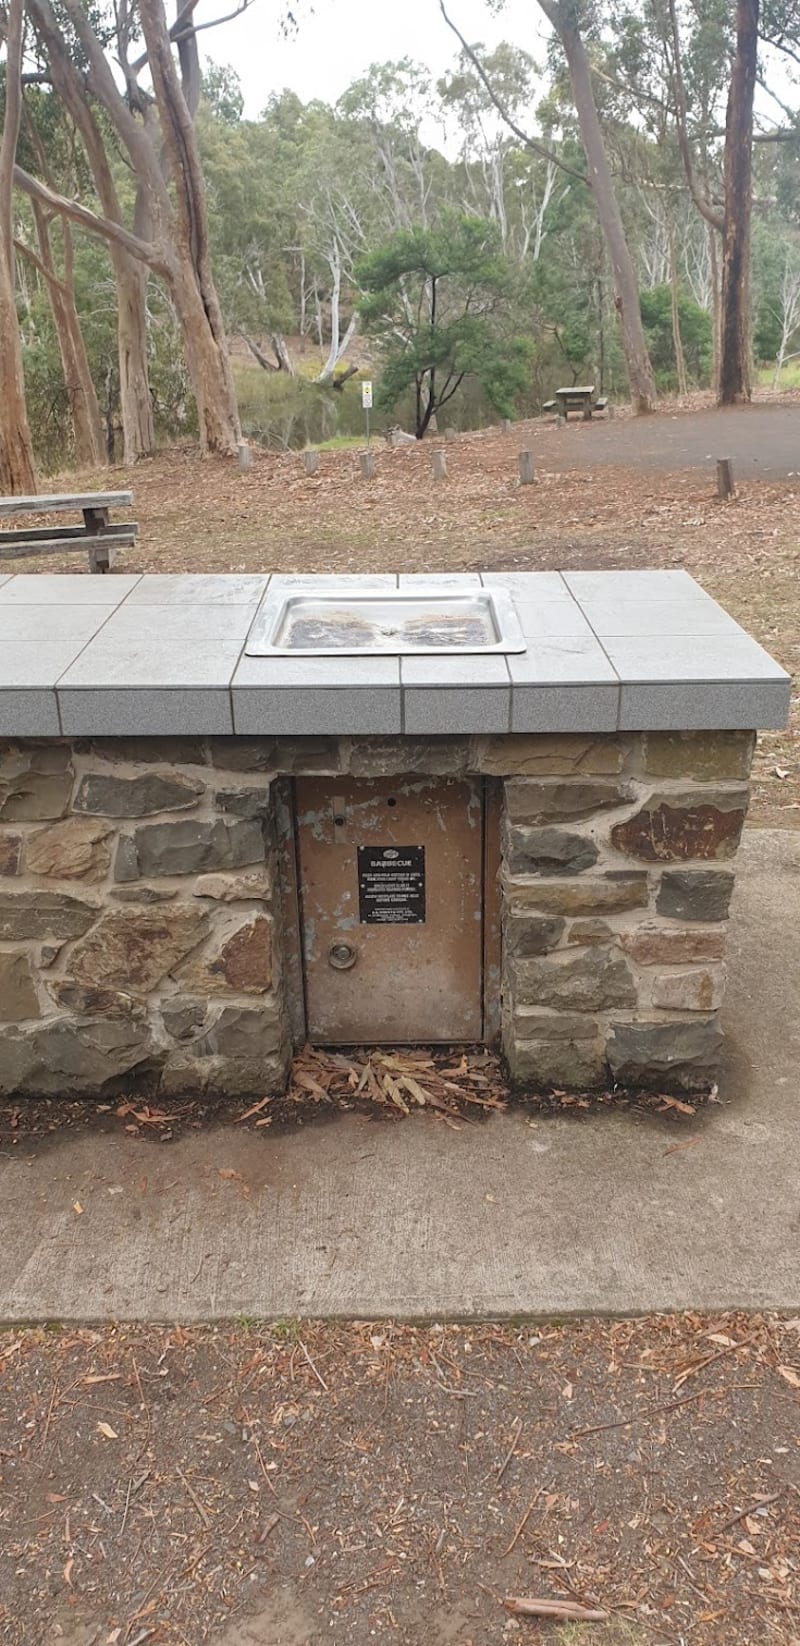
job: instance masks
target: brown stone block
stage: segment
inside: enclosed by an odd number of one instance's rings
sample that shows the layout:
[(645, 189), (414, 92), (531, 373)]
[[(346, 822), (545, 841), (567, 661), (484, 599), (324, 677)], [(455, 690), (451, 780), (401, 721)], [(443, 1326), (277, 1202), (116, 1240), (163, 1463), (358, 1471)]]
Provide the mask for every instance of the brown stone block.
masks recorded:
[(652, 1004), (663, 1009), (709, 1012), (718, 1009), (722, 1004), (725, 986), (725, 971), (721, 966), (713, 969), (696, 967), (691, 969), (654, 977), (652, 987)]
[(518, 1040), (592, 1040), (599, 1034), (599, 1025), (597, 1019), (583, 1014), (556, 1011), (547, 1013), (534, 1007), (517, 1007), (513, 1016), (513, 1030)]
[(180, 765), (203, 765), (207, 763), (205, 740), (176, 736), (172, 737), (124, 737), (109, 739), (82, 740), (76, 743), (76, 749), (112, 763), (123, 761), (150, 767), (157, 764)]
[(26, 953), (0, 952), (0, 1024), (39, 1018), (41, 1014), (29, 957)]
[(227, 875), (222, 873), (199, 876), (193, 885), (193, 896), (226, 903), (254, 901), (269, 902), (271, 895), (271, 877), (268, 869), (264, 867), (236, 874)]
[(600, 919), (587, 919), (585, 920), (576, 920), (570, 923), (566, 941), (569, 946), (594, 946), (615, 941), (617, 936), (613, 928), (606, 922)]
[(599, 812), (629, 804), (634, 795), (631, 785), (594, 781), (537, 781), (511, 778), (505, 785), (505, 799), (507, 814), (511, 822), (533, 824), (576, 821), (588, 818)]
[(218, 770), (254, 773), (336, 773), (342, 770), (339, 740), (335, 738), (313, 737), (292, 739), (224, 737), (210, 739), (209, 748), (212, 765)]
[(471, 769), (470, 741), (467, 737), (438, 736), (433, 739), (418, 740), (412, 737), (362, 738), (352, 739), (346, 764), (352, 776), (378, 777), (406, 774), (461, 775)]
[(213, 954), (195, 958), (179, 975), (180, 985), (193, 992), (223, 993), (265, 993), (272, 987), (272, 922), (264, 916), (258, 916), (225, 937)]
[(104, 1017), (141, 1018), (144, 1011), (143, 1003), (128, 993), (101, 986), (83, 985), (69, 979), (60, 979), (47, 982), (48, 992), (56, 1005), (76, 1016), (83, 1017)]
[(723, 859), (732, 857), (737, 849), (747, 809), (748, 793), (746, 789), (712, 790), (665, 797), (654, 796), (648, 804), (634, 816), (614, 826), (611, 831), (611, 842), (616, 850), (644, 861), (674, 861), (690, 859)]
[(642, 927), (634, 931), (622, 933), (619, 940), (628, 954), (638, 963), (644, 966), (680, 964), (686, 962), (723, 959), (725, 947), (725, 930), (714, 929), (706, 930), (693, 928), (683, 929), (673, 929), (665, 927)]
[(573, 881), (517, 880), (505, 882), (505, 896), (514, 915), (533, 908), (541, 913), (563, 915), (578, 915), (609, 911), (617, 911), (648, 906), (648, 880), (646, 872), (631, 871), (602, 877), (584, 877)]
[(502, 776), (527, 775), (537, 776), (614, 775), (622, 770), (625, 759), (625, 745), (619, 738), (572, 734), (523, 734), (487, 738), (475, 756), (478, 769), (485, 774)]
[(17, 874), (20, 860), (22, 841), (20, 836), (3, 831), (0, 835), (0, 877), (12, 877)]
[(102, 915), (95, 928), (73, 951), (70, 970), (77, 980), (91, 984), (133, 989), (138, 992), (149, 992), (182, 961), (200, 943), (207, 933), (208, 919), (205, 913), (193, 907), (171, 906), (165, 910), (133, 908), (113, 909)]
[(747, 731), (648, 733), (644, 737), (644, 770), (648, 775), (705, 781), (745, 778), (749, 775), (755, 743), (755, 733)]
[(78, 879), (91, 882), (104, 878), (110, 868), (111, 852), (109, 841), (113, 829), (107, 824), (90, 818), (73, 816), (38, 831), (29, 837), (25, 849), (25, 868), (30, 874), (58, 879)]

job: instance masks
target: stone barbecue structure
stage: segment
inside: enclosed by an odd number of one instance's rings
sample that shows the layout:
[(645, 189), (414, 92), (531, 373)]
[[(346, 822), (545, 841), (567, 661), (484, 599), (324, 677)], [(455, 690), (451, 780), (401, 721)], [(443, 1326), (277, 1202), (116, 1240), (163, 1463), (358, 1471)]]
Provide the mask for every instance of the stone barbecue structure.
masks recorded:
[[(479, 1040), (500, 1044), (513, 1082), (522, 1087), (697, 1089), (714, 1081), (720, 1050), (725, 938), (756, 729), (785, 723), (789, 678), (685, 573), (497, 574), (519, 618), (523, 649), (479, 655), (248, 655), (247, 646), (266, 595), (331, 586), (333, 580), (254, 577), (18, 576), (0, 580), (0, 1094), (99, 1095), (122, 1091), (253, 1096), (282, 1089), (296, 1042)], [(399, 579), (415, 592), (491, 589), (492, 577)], [(348, 588), (398, 589), (394, 578), (337, 580)]]

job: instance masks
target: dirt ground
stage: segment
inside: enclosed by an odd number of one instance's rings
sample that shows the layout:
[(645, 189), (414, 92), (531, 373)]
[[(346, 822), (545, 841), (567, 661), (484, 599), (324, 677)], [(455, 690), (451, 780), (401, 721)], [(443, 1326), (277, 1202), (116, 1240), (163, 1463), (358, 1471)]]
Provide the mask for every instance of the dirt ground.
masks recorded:
[[(356, 451), (323, 451), (318, 476), (306, 477), (299, 455), (254, 451), (252, 469), (241, 474), (231, 462), (200, 460), (193, 450), (177, 448), (131, 468), (65, 477), (57, 484), (131, 487), (141, 532), (137, 546), (120, 557), (125, 570), (206, 572), (600, 568), (683, 567), (693, 575), (792, 672), (800, 670), (800, 406), (791, 402), (720, 413), (692, 409), (664, 412), (644, 423), (627, 419), (557, 427), (545, 421), (517, 425), (509, 435), (490, 430), (393, 450), (378, 442), (375, 480), (362, 481)], [(800, 698), (796, 696), (789, 730), (761, 735), (750, 819), (756, 823), (797, 826), (800, 821)], [(751, 450), (764, 468), (779, 461), (789, 478), (770, 481), (744, 479), (730, 504), (717, 500), (714, 447)], [(83, 556), (73, 555), (4, 563), (4, 570), (82, 570)], [(538, 481), (529, 487), (517, 483), (517, 452), (527, 445), (534, 451)], [(430, 454), (438, 445), (447, 451), (448, 478), (434, 482)], [(664, 472), (664, 451), (685, 467)], [(797, 476), (787, 465), (796, 452)]]
[[(403, 1646), (478, 1646), (547, 1640), (573, 1646), (800, 1646), (800, 1320), (691, 1316), (636, 1321), (431, 1328), (238, 1321), (223, 1329), (34, 1329), (0, 1333), (0, 1639), (14, 1646), (304, 1646), (364, 1646), (382, 1639)], [(787, 407), (785, 424), (760, 422), (747, 409), (717, 423), (690, 410), (648, 422), (646, 436), (627, 421), (558, 429), (539, 423), (434, 442), (447, 450), (448, 479), (432, 481), (429, 446), (391, 451), (379, 445), (375, 481), (361, 481), (354, 451), (323, 452), (319, 476), (306, 478), (298, 455), (256, 454), (247, 473), (178, 448), (131, 469), (80, 476), (85, 487), (132, 487), (141, 540), (122, 560), (125, 571), (331, 571), (683, 566), (793, 672), (800, 662), (799, 481), (789, 467), (799, 412)], [(751, 820), (794, 827), (800, 823), (800, 712), (796, 698), (790, 730), (760, 737)], [(785, 478), (743, 479), (731, 504), (716, 500), (713, 455), (756, 449), (765, 440)], [(512, 1597), (549, 1598), (608, 1612), (609, 1622), (564, 1628), (507, 1610)], [(3, 570), (83, 570), (78, 556), (5, 563)], [(532, 446), (538, 484), (518, 486), (516, 452)], [(471, 1100), (497, 1097), (492, 1074), (476, 1069)], [(113, 1117), (113, 1124), (149, 1128), (147, 1110)], [(679, 468), (664, 470), (659, 428)]]
[(800, 1641), (800, 1457), (799, 1452), (800, 1320), (688, 1317), (627, 1322), (442, 1328), (237, 1322), (224, 1329), (27, 1330), (0, 1337), (0, 1626), (7, 1646), (135, 1646), (149, 1639), (167, 1646), (364, 1646), (376, 1639), (408, 1646), (493, 1646), (493, 1642), (566, 1641), (552, 1623), (508, 1614), (510, 1597), (555, 1599), (606, 1611), (615, 1626), (593, 1631), (586, 1645), (763, 1646)]

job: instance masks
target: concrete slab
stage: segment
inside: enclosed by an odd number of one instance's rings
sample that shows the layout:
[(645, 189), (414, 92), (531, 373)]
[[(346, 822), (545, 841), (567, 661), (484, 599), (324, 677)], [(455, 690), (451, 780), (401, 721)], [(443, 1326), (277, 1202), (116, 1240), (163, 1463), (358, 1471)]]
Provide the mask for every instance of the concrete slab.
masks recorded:
[(732, 932), (727, 1064), (718, 1105), (679, 1125), (622, 1111), (580, 1119), (515, 1113), (458, 1129), (423, 1115), (392, 1126), (349, 1117), (282, 1135), (242, 1133), (233, 1123), (170, 1145), (113, 1135), (82, 1136), (45, 1144), (29, 1160), (9, 1149), (0, 1161), (3, 1242), (0, 1246), (0, 1317), (9, 1320), (193, 1320), (237, 1316), (480, 1317), (685, 1309), (800, 1308), (800, 1038), (795, 981), (800, 973), (800, 834), (776, 830), (746, 834)]

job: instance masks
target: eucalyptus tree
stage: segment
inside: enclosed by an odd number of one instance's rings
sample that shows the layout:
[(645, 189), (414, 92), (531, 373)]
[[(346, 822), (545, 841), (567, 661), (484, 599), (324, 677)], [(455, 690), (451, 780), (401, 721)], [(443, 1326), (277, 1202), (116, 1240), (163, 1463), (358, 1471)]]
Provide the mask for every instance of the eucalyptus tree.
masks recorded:
[[(187, 0), (171, 30), (167, 25), (163, 0), (119, 0), (111, 20), (88, 11), (81, 0), (63, 0), (58, 18), (48, 0), (30, 0), (47, 18), (48, 62), (57, 58), (67, 80), (67, 66), (78, 67), (83, 94), (101, 108), (135, 178), (139, 216), (130, 226), (103, 212), (97, 213), (52, 191), (40, 180), (18, 168), (15, 180), (31, 195), (119, 247), (159, 277), (167, 287), (179, 321), (197, 411), (201, 450), (228, 454), (235, 452), (241, 435), (223, 317), (211, 266), (206, 199), (194, 118), (200, 93), (199, 57), (193, 18), (196, 0)], [(143, 89), (140, 76), (146, 66), (152, 89)], [(177, 46), (179, 64), (173, 54), (173, 41)]]
[(21, 339), (16, 303), (13, 204), (14, 168), (22, 114), (22, 71), (24, 20), (23, 0), (8, 0), (1, 23), (6, 46), (4, 119), (0, 145), (0, 489), (6, 493), (23, 494), (36, 492), (36, 480), (33, 447), (26, 408)]
[[(636, 413), (648, 413), (655, 405), (656, 389), (641, 318), (636, 270), (626, 235), (594, 91), (590, 62), (583, 35), (584, 16), (588, 6), (581, 0), (538, 0), (539, 7), (552, 27), (566, 61), (586, 163), (585, 169), (578, 174), (592, 193), (615, 284), (614, 303), (619, 322), (632, 403)], [(484, 84), (512, 130), (534, 151), (548, 155), (547, 146), (527, 134), (503, 103), (477, 54), (469, 45), (448, 12), (444, 0), (439, 0), (439, 9), (477, 69)], [(575, 174), (552, 150), (549, 154), (557, 166)]]

